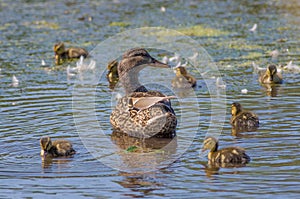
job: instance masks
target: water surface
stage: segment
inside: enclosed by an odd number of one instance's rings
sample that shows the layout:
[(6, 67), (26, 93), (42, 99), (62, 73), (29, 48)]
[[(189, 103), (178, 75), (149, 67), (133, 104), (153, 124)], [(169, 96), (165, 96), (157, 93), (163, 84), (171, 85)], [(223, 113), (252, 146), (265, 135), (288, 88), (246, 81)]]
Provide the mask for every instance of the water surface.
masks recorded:
[[(99, 197), (104, 198), (115, 197), (119, 198), (148, 197), (155, 198), (170, 197), (174, 198), (195, 197), (211, 198), (220, 197), (298, 197), (300, 184), (299, 133), (300, 126), (299, 81), (299, 73), (285, 72), (283, 84), (269, 90), (259, 84), (257, 74), (253, 72), (252, 61), (263, 67), (272, 62), (285, 65), (292, 60), (294, 64), (300, 65), (299, 54), (299, 25), (300, 17), (298, 1), (274, 1), (214, 1), (197, 1), (153, 2), (110, 1), (67, 2), (63, 3), (26, 1), (15, 3), (1, 0), (0, 9), (1, 24), (0, 33), (1, 64), (0, 79), (0, 194), (0, 198), (31, 197)], [(216, 79), (204, 80), (196, 70), (190, 70), (198, 79), (198, 86), (195, 90), (196, 98), (189, 94), (180, 101), (174, 100), (173, 106), (180, 119), (189, 118), (177, 128), (178, 139), (164, 153), (171, 156), (178, 153), (184, 153), (165, 168), (144, 174), (132, 173), (117, 170), (100, 161), (82, 141), (80, 124), (74, 122), (73, 115), (78, 115), (72, 104), (74, 88), (95, 89), (91, 85), (78, 84), (77, 77), (68, 77), (66, 73), (67, 65), (76, 66), (76, 61), (59, 66), (54, 66), (53, 44), (63, 40), (67, 45), (80, 46), (92, 51), (102, 41), (122, 31), (146, 26), (159, 26), (181, 31), (199, 42), (207, 51), (218, 66), (226, 85), (226, 93), (222, 92), (218, 94), (218, 98), (211, 98), (206, 83), (214, 83)], [(202, 142), (211, 122), (211, 100), (226, 99), (228, 104), (226, 118), (220, 138), (220, 148), (233, 145), (244, 147), (253, 160), (245, 167), (212, 169), (207, 167), (205, 157), (200, 157)], [(112, 105), (111, 101), (112, 95), (104, 76), (94, 74), (97, 81), (96, 115), (107, 137), (102, 139), (100, 131), (95, 144), (97, 150), (112, 150), (111, 156), (118, 157), (123, 166), (134, 167), (133, 156), (123, 151), (136, 140), (122, 140), (112, 134), (108, 120)], [(231, 135), (229, 104), (234, 101), (239, 101), (246, 109), (254, 111), (259, 117), (262, 126), (256, 131)], [(44, 135), (49, 135), (55, 139), (62, 138), (71, 140), (78, 153), (72, 158), (62, 158), (41, 160), (40, 155), (39, 138)], [(165, 72), (155, 70), (155, 74), (165, 80), (171, 80), (174, 75), (173, 71)], [(162, 59), (161, 51), (150, 51), (155, 58)], [(12, 85), (13, 74), (20, 80), (17, 86)], [(249, 32), (254, 23), (259, 24), (256, 32)], [(280, 52), (277, 58), (269, 54), (276, 49)], [(186, 143), (190, 146), (185, 150), (181, 150), (182, 143)], [(43, 58), (50, 67), (40, 66)], [(138, 161), (144, 161), (146, 167), (151, 160), (147, 158)], [(248, 94), (242, 94), (241, 89), (248, 89)], [(90, 135), (97, 136), (97, 132), (89, 131)], [(166, 12), (161, 11), (162, 6), (166, 7)], [(194, 105), (194, 101), (199, 102), (199, 107)], [(193, 138), (191, 144), (188, 135)]]

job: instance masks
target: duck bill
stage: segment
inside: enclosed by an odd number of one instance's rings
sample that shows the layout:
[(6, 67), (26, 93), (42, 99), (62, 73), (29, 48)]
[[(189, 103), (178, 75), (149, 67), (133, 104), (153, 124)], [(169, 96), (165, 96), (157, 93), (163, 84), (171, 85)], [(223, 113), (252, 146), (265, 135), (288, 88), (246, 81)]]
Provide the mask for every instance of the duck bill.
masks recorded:
[(152, 57), (151, 63), (149, 65), (153, 67), (164, 68), (169, 68), (171, 67), (167, 64), (161, 62), (153, 58)]

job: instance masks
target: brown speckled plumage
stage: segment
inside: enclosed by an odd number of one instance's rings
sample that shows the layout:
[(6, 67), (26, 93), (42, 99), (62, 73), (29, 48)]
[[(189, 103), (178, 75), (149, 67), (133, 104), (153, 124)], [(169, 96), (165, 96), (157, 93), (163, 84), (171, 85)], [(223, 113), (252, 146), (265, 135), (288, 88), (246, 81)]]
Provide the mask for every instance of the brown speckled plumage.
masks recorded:
[(71, 143), (69, 141), (63, 140), (56, 140), (52, 142), (50, 137), (46, 136), (47, 137), (42, 137), (40, 140), (41, 152), (41, 156), (46, 157), (52, 157), (67, 156), (71, 156), (75, 154), (76, 152), (73, 148)]
[(232, 126), (238, 129), (244, 129), (247, 131), (256, 130), (259, 126), (259, 120), (257, 115), (249, 111), (243, 111), (243, 109), (240, 103), (236, 102), (234, 102), (233, 104), (232, 102), (231, 110), (232, 116), (230, 122)]
[(238, 166), (244, 165), (250, 161), (250, 157), (246, 154), (244, 149), (240, 147), (231, 147), (225, 148), (218, 150), (218, 144), (219, 144), (217, 139), (213, 137), (207, 137), (204, 141), (203, 151), (207, 150), (211, 150), (208, 154), (208, 158), (209, 164), (214, 165), (225, 167)]
[[(171, 106), (170, 100), (163, 98), (165, 95), (157, 91), (149, 91), (138, 82), (138, 74), (146, 65), (168, 68), (168, 65), (161, 63), (150, 56), (146, 50), (140, 48), (126, 51), (122, 59), (118, 66), (118, 72), (120, 80), (126, 92), (126, 96), (121, 98), (110, 116), (110, 121), (115, 131), (124, 132), (131, 136), (137, 137), (148, 138), (153, 136), (160, 137), (174, 137), (177, 121), (174, 111)], [(141, 108), (140, 106), (138, 111), (135, 107), (132, 107), (131, 98), (145, 98), (148, 97), (162, 97), (163, 100), (154, 102), (150, 107)]]
[(54, 48), (55, 58), (55, 63), (58, 65), (62, 63), (62, 62), (66, 60), (75, 58), (79, 58), (82, 56), (86, 58), (88, 56), (88, 52), (85, 49), (81, 48), (70, 48), (66, 49), (64, 43), (62, 42), (58, 42), (60, 43), (55, 44), (53, 50)]

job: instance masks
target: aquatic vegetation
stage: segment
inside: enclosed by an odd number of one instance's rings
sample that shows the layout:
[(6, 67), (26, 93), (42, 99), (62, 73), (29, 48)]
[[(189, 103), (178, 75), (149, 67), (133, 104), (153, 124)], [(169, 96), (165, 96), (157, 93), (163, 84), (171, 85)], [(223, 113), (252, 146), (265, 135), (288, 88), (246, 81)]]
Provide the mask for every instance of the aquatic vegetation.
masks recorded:
[(178, 29), (178, 31), (186, 35), (190, 36), (207, 37), (215, 37), (224, 35), (228, 35), (230, 33), (226, 31), (223, 31), (209, 27), (206, 27), (202, 25), (197, 25), (193, 26), (184, 28)]
[(111, 26), (127, 27), (130, 26), (130, 23), (124, 22), (112, 22), (108, 25)]
[(30, 26), (34, 27), (38, 29), (46, 28), (50, 29), (54, 29), (55, 30), (60, 28), (60, 26), (56, 23), (51, 22), (43, 20), (39, 21), (25, 22), (22, 24), (25, 26)]
[(131, 146), (127, 148), (126, 151), (129, 152), (134, 152), (139, 148), (136, 146)]

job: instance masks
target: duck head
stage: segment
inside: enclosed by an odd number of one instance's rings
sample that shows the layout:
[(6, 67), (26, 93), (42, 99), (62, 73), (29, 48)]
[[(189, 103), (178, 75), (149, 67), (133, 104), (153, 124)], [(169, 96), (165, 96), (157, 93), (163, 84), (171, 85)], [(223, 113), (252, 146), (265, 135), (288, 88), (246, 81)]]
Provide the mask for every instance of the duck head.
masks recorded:
[(41, 153), (40, 155), (44, 157), (46, 156), (48, 152), (51, 148), (52, 147), (52, 143), (50, 137), (46, 136), (47, 137), (42, 137), (40, 140)]
[(153, 58), (145, 49), (141, 48), (136, 48), (128, 51), (124, 53), (124, 54), (121, 61), (118, 66), (118, 71), (119, 77), (127, 93), (138, 91), (147, 91), (147, 89), (140, 84), (138, 80), (138, 75), (139, 71), (140, 71), (148, 65), (153, 67), (164, 68), (169, 68), (170, 66), (159, 61)]
[(114, 61), (109, 62), (107, 66), (107, 70), (110, 71), (117, 72), (118, 62), (117, 60), (112, 60)]
[(275, 65), (269, 65), (267, 71), (268, 76), (270, 77), (270, 81), (273, 81), (274, 75), (276, 75), (277, 71), (277, 69)]
[(205, 138), (203, 146), (202, 151), (211, 150), (209, 151), (214, 152), (218, 150), (218, 140), (216, 138), (209, 136), (210, 137), (206, 137), (206, 140)]
[(233, 104), (232, 102), (231, 108), (231, 112), (232, 116), (235, 116), (242, 111), (242, 107), (240, 103), (236, 102), (234, 102)]
[(65, 51), (65, 46), (63, 42), (60, 42), (54, 45), (54, 50), (55, 54), (60, 55), (64, 53)]
[(176, 76), (180, 76), (183, 75), (183, 76), (187, 75), (187, 71), (185, 67), (181, 66), (180, 66), (175, 69), (176, 71)]

